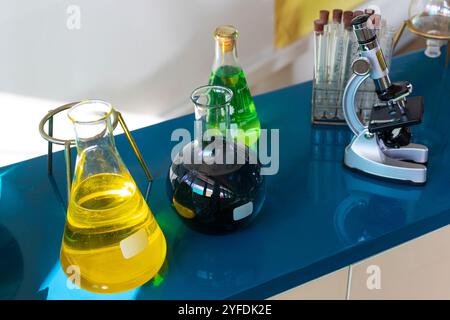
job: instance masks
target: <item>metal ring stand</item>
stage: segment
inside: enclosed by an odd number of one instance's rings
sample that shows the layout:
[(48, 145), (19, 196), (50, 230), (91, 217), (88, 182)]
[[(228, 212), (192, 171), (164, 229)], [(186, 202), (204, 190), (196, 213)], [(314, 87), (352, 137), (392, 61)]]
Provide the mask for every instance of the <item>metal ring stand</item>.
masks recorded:
[[(64, 145), (65, 147), (64, 153), (65, 157), (68, 200), (70, 195), (72, 180), (71, 158), (70, 149), (72, 145), (75, 145), (75, 139), (66, 140), (53, 137), (53, 120), (54, 116), (61, 112), (70, 108), (80, 102), (73, 102), (49, 111), (41, 120), (39, 124), (39, 130), (40, 134), (48, 143), (48, 175), (52, 175), (53, 159), (53, 144)], [(145, 173), (149, 182), (153, 181), (153, 178), (129, 130), (120, 112), (116, 110), (113, 111), (114, 118), (112, 122), (113, 131), (119, 122), (141, 166)], [(44, 127), (48, 121), (48, 133), (45, 132)]]
[(445, 68), (447, 68), (449, 64), (450, 58), (450, 37), (448, 36), (440, 36), (432, 35), (428, 34), (416, 29), (413, 25), (410, 20), (405, 20), (402, 24), (399, 29), (394, 36), (393, 43), (393, 47), (392, 52), (394, 53), (396, 47), (406, 27), (410, 32), (411, 32), (426, 39), (439, 40), (443, 41), (447, 40), (446, 54), (445, 63)]

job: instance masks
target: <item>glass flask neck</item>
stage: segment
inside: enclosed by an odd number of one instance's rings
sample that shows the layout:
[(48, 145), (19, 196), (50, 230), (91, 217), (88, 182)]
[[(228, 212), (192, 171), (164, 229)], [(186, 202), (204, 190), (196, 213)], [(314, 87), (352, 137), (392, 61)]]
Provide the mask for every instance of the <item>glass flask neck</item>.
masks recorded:
[(238, 60), (237, 45), (237, 37), (227, 38), (215, 37), (215, 56), (212, 69), (214, 71), (220, 67), (225, 65), (230, 66), (240, 67), (240, 64)]
[(110, 104), (99, 100), (90, 100), (81, 102), (70, 109), (68, 115), (73, 123), (75, 132), (77, 152), (80, 154), (85, 150), (97, 146), (115, 148), (111, 118), (113, 117), (114, 111)]
[(195, 140), (198, 146), (203, 146), (209, 142), (214, 137), (221, 137), (225, 140), (230, 127), (230, 116), (229, 107), (233, 95), (232, 91), (227, 88), (219, 86), (204, 86), (194, 90), (191, 96), (191, 99), (194, 104), (195, 118), (195, 123), (194, 132)]
[(89, 178), (95, 175), (106, 174), (112, 174), (129, 177), (129, 173), (122, 161), (115, 146), (111, 119), (114, 115), (114, 110), (110, 104), (106, 102), (98, 100), (89, 100), (78, 103), (69, 110), (68, 115), (74, 125), (76, 137), (77, 156), (71, 192), (74, 192), (76, 185)]

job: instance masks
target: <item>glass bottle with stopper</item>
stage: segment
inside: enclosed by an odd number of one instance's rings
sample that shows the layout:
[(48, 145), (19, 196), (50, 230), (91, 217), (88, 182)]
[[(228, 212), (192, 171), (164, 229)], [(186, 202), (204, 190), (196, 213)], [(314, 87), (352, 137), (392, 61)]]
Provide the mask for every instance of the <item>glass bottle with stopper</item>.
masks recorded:
[(197, 89), (191, 94), (191, 99), (195, 106), (195, 139), (180, 150), (173, 159), (169, 172), (169, 196), (177, 213), (188, 226), (203, 233), (224, 233), (233, 231), (251, 222), (261, 209), (265, 198), (265, 180), (261, 173), (261, 165), (254, 151), (245, 145), (238, 142), (229, 134), (230, 105), (233, 95), (232, 91), (224, 87), (216, 86), (205, 86)]
[(166, 243), (164, 235), (137, 186), (116, 149), (111, 123), (115, 111), (109, 103), (98, 100), (88, 100), (74, 105), (67, 113), (73, 123), (76, 135), (77, 159), (71, 190), (61, 251), (61, 262), (64, 272), (71, 276), (75, 269), (79, 271), (81, 288), (94, 292), (107, 293), (127, 291), (145, 283), (157, 274), (165, 259), (166, 253)]
[(229, 113), (231, 130), (234, 137), (237, 141), (251, 147), (256, 143), (260, 135), (260, 122), (256, 110), (255, 105), (248, 86), (244, 72), (238, 60), (237, 47), (238, 30), (234, 27), (229, 25), (220, 26), (214, 31), (215, 47), (215, 56), (209, 81), (209, 85), (223, 86), (233, 91), (233, 96)]

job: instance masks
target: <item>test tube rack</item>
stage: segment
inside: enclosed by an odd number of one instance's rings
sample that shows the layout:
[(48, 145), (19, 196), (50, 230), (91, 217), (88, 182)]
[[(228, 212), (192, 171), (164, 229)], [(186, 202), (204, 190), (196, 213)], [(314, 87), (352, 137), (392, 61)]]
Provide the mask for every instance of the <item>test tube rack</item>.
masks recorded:
[[(311, 108), (311, 122), (316, 125), (346, 125), (342, 105), (342, 98), (345, 87), (352, 74), (351, 67), (351, 62), (359, 56), (357, 43), (352, 31), (350, 42), (352, 42), (350, 46), (351, 50), (349, 57), (346, 61), (329, 63), (331, 62), (326, 61), (327, 67), (319, 69), (327, 74), (316, 74), (318, 69), (314, 66), (313, 78)], [(362, 122), (367, 123), (370, 117), (370, 113), (373, 106), (378, 103), (378, 99), (373, 81), (365, 81), (361, 86), (356, 96), (357, 108), (357, 112)], [(382, 29), (377, 31), (379, 38), (381, 47), (385, 55), (385, 59), (389, 68), (393, 50), (394, 39), (396, 31), (392, 26), (388, 25), (386, 21), (382, 20)], [(345, 76), (338, 81), (327, 81), (330, 72), (336, 72), (336, 63), (338, 66), (337, 71)], [(336, 48), (342, 48), (342, 44), (337, 43)], [(337, 37), (336, 41), (343, 41), (341, 37)], [(322, 54), (328, 55), (328, 52), (322, 52)], [(334, 56), (340, 56), (336, 52)]]

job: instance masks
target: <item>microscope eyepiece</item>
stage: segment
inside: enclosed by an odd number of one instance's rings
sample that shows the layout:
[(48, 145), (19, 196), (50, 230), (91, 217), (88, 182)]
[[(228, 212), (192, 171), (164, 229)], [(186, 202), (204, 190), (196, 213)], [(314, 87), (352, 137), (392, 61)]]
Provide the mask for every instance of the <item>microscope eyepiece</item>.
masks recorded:
[(370, 63), (370, 75), (375, 84), (377, 93), (381, 94), (387, 90), (392, 85), (388, 75), (389, 72), (385, 60), (384, 56), (378, 42), (375, 28), (368, 14), (362, 14), (353, 18), (351, 22), (355, 36), (356, 36), (359, 46), (360, 56), (366, 58)]
[(372, 24), (370, 20), (370, 16), (366, 14), (365, 14), (354, 17), (352, 20), (352, 24), (354, 32), (357, 38), (359, 44), (364, 44), (368, 43), (372, 41), (376, 38), (376, 34)]
[(357, 16), (352, 19), (352, 24), (353, 26), (360, 25), (364, 23), (366, 23), (369, 18), (369, 15), (365, 14), (362, 14)]

